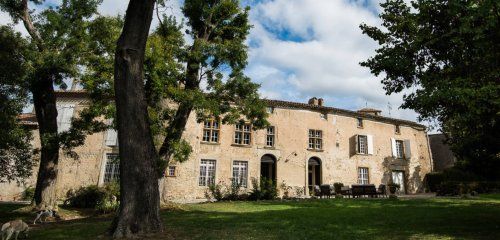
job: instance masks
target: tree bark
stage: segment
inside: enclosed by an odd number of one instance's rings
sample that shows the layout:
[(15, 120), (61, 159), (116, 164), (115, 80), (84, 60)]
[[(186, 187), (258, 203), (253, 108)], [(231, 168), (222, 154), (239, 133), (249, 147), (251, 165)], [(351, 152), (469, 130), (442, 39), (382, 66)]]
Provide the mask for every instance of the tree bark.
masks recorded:
[[(41, 145), (41, 157), (34, 197), (34, 203), (39, 207), (54, 207), (56, 204), (56, 185), (58, 169), (57, 169), (59, 157), (59, 142), (57, 136), (57, 118), (56, 97), (54, 91), (53, 82), (51, 76), (36, 76), (34, 81), (30, 86), (33, 97), (34, 107), (39, 127), (39, 134)], [(43, 53), (44, 49), (44, 45), (40, 35), (33, 23), (31, 18), (27, 0), (21, 2), (22, 7), (19, 16), (29, 34), (35, 43), (39, 52)]]
[(115, 98), (116, 104), (120, 162), (120, 207), (118, 215), (115, 219), (112, 226), (113, 238), (129, 237), (162, 231), (162, 225), (159, 213), (160, 205), (158, 179), (156, 168), (158, 157), (154, 145), (149, 123), (144, 86), (143, 66), (146, 43), (152, 18), (155, 0), (130, 0), (126, 14), (123, 31), (118, 41), (115, 56)]
[(59, 142), (57, 138), (57, 118), (56, 97), (54, 93), (53, 85), (52, 81), (42, 80), (37, 80), (33, 85), (31, 91), (33, 95), (34, 107), (39, 127), (39, 132), (41, 143), (41, 158), (34, 197), (35, 204), (40, 207), (56, 206), (56, 195), (55, 188), (57, 177), (57, 168), (59, 156)]

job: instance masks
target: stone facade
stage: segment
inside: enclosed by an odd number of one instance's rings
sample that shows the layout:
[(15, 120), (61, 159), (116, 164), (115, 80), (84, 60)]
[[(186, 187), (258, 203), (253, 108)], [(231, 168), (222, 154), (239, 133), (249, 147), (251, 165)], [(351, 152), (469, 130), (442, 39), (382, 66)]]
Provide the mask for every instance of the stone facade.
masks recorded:
[[(330, 184), (341, 182), (348, 186), (360, 182), (374, 184), (388, 183), (396, 176), (400, 176), (405, 193), (415, 193), (423, 191), (422, 181), (426, 173), (432, 171), (432, 161), (425, 127), (417, 123), (380, 116), (380, 112), (361, 111), (357, 112), (323, 106), (323, 99), (318, 99), (307, 104), (281, 101), (267, 100), (270, 115), (268, 120), (274, 128), (274, 146), (268, 146), (268, 129), (250, 130), (250, 136), (242, 130), (242, 143), (249, 140), (249, 144), (235, 144), (236, 125), (219, 125), (216, 141), (204, 135), (205, 123), (197, 123), (193, 112), (190, 117), (183, 136), (191, 145), (193, 150), (188, 161), (180, 163), (173, 162), (160, 182), (162, 200), (177, 200), (188, 201), (205, 198), (206, 186), (200, 186), (200, 182), (207, 183), (205, 175), (215, 174), (213, 182), (230, 184), (234, 172), (240, 173), (249, 190), (252, 186), (251, 179), (266, 176), (293, 188), (292, 195), (301, 191), (307, 197), (310, 185)], [(62, 199), (68, 190), (91, 184), (103, 184), (106, 179), (107, 153), (117, 153), (118, 147), (108, 147), (106, 141), (109, 133), (98, 133), (88, 137), (84, 145), (75, 149), (81, 159), (75, 160), (62, 155), (59, 167), (58, 194)], [(35, 177), (27, 181), (27, 185), (1, 184), (0, 200), (9, 200), (20, 196), (25, 186), (33, 186)], [(84, 96), (59, 93), (58, 103), (75, 102), (75, 114), (86, 105)], [(113, 167), (108, 166), (108, 178)], [(310, 130), (315, 130), (312, 135), (310, 139)], [(36, 139), (34, 146), (40, 145)], [(206, 169), (213, 167), (213, 172)], [(206, 160), (211, 160), (207, 166)], [(395, 172), (401, 174), (393, 176)]]

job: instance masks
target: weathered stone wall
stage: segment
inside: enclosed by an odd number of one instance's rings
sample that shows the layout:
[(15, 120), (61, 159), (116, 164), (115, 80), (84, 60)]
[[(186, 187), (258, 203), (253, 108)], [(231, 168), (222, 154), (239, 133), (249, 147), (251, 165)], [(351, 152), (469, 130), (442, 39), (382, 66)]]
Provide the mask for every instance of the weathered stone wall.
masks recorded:
[[(248, 146), (233, 146), (234, 125), (221, 125), (220, 140), (217, 144), (202, 143), (203, 124), (196, 123), (194, 112), (190, 117), (183, 137), (193, 146), (193, 152), (188, 161), (181, 163), (171, 163), (176, 166), (176, 176), (161, 178), (162, 200), (189, 200), (205, 198), (206, 187), (198, 185), (201, 158), (216, 160), (216, 182), (231, 183), (233, 161), (248, 161), (248, 191), (251, 187), (251, 178), (260, 179), (260, 162), (263, 155), (270, 154), (277, 159), (277, 181), (293, 187), (292, 194), (298, 189), (302, 189), (307, 195), (308, 189), (308, 160), (313, 157), (320, 159), (321, 165), (321, 183), (328, 184), (339, 182), (349, 185), (357, 183), (358, 177), (358, 167), (367, 167), (369, 171), (369, 182), (373, 184), (388, 183), (391, 178), (391, 170), (404, 171), (406, 188), (408, 193), (422, 192), (422, 180), (426, 173), (430, 172), (432, 164), (426, 131), (404, 124), (400, 126), (400, 134), (396, 134), (394, 124), (365, 119), (362, 128), (357, 128), (357, 118), (340, 114), (328, 114), (326, 119), (321, 117), (320, 111), (276, 107), (268, 120), (276, 129), (275, 148), (265, 148), (266, 133), (265, 129), (252, 132), (252, 144)], [(117, 152), (116, 148), (107, 147), (104, 142), (106, 133), (102, 132), (88, 137), (84, 145), (75, 149), (80, 157), (77, 161), (61, 154), (57, 194), (62, 199), (68, 190), (92, 184), (102, 184), (105, 164), (105, 153)], [(373, 135), (373, 155), (352, 155), (350, 138), (357, 134)], [(0, 200), (9, 200), (18, 199), (26, 186), (34, 186), (35, 175), (23, 186), (18, 186), (14, 183), (0, 185)], [(392, 157), (391, 139), (410, 140), (411, 152), (411, 159), (399, 160)], [(308, 150), (308, 129), (323, 130), (323, 149), (319, 151)], [(86, 106), (84, 102), (66, 99), (65, 101), (77, 101), (76, 113)], [(34, 144), (39, 147), (39, 140), (36, 134)], [(37, 168), (33, 171), (36, 175)]]
[[(183, 137), (190, 142), (193, 148), (193, 153), (188, 161), (183, 163), (173, 163), (177, 168), (177, 176), (165, 178), (163, 199), (189, 199), (204, 198), (207, 187), (198, 186), (199, 169), (201, 159), (209, 159), (216, 160), (216, 182), (224, 182), (229, 184), (232, 176), (232, 162), (236, 160), (243, 161), (248, 161), (249, 181), (248, 186), (251, 187), (250, 178), (260, 178), (260, 163), (261, 157), (267, 154), (275, 155), (277, 162), (277, 181), (296, 188), (303, 188), (307, 193), (307, 168), (308, 160), (312, 157), (320, 158), (322, 166), (321, 182), (325, 184), (332, 184), (339, 181), (347, 185), (356, 184), (358, 177), (358, 167), (369, 167), (369, 180), (371, 184), (386, 184), (391, 180), (391, 170), (404, 171), (406, 188), (408, 193), (423, 192), (422, 181), (426, 173), (430, 172), (432, 163), (425, 131), (410, 126), (400, 125), (400, 134), (395, 134), (395, 125), (364, 119), (362, 128), (357, 128), (357, 119), (353, 117), (329, 114), (326, 119), (320, 117), (320, 113), (315, 111), (280, 108), (276, 108), (268, 120), (276, 129), (276, 145), (274, 149), (265, 148), (265, 130), (258, 130), (253, 133), (251, 147), (233, 146), (234, 126), (230, 125), (221, 125), (221, 134), (219, 144), (208, 144), (201, 141), (203, 125), (197, 123), (192, 115)], [(373, 136), (374, 153), (370, 155), (351, 155), (350, 138), (357, 134)], [(391, 138), (402, 140), (410, 140), (411, 152), (411, 159), (395, 159), (392, 155)], [(308, 150), (308, 129), (323, 130), (323, 151)]]

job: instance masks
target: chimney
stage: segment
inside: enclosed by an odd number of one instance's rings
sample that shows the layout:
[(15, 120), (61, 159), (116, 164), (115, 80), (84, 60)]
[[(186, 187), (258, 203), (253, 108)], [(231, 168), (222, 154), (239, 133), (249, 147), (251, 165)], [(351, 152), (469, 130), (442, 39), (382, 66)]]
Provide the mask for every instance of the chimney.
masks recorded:
[(316, 97), (312, 97), (314, 98), (309, 99), (308, 104), (313, 105), (318, 105), (318, 99)]
[(324, 102), (323, 98), (319, 98), (318, 100), (318, 104), (319, 106), (323, 106)]

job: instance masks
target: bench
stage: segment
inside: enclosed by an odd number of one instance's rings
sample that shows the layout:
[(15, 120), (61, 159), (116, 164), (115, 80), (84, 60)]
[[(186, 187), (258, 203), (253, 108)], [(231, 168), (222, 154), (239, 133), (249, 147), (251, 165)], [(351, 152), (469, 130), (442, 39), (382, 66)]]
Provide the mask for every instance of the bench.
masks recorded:
[(366, 195), (371, 197), (376, 196), (378, 195), (376, 187), (372, 184), (361, 185), (357, 184), (359, 185), (352, 185), (351, 189), (351, 193), (353, 197), (353, 198)]

